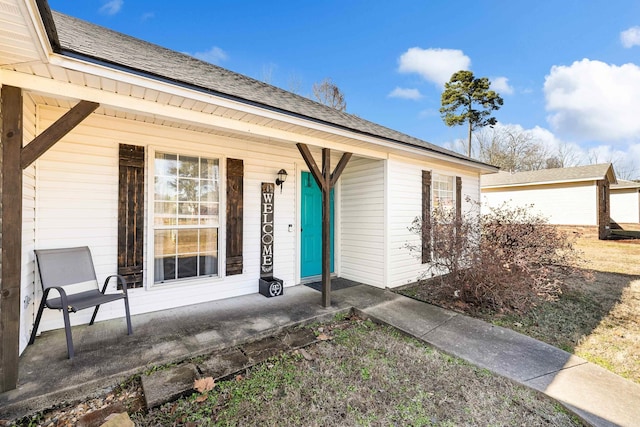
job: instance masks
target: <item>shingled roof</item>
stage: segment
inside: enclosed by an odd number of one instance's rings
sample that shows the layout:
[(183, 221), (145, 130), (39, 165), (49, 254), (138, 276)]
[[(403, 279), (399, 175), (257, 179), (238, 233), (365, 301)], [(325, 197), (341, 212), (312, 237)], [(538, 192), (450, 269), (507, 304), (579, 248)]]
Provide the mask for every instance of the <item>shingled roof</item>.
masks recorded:
[(614, 184), (610, 187), (613, 189), (640, 189), (640, 182), (627, 180), (619, 179), (617, 183), (618, 184)]
[(363, 119), (352, 114), (339, 111), (304, 97), (172, 50), (51, 10), (59, 45), (54, 47), (59, 54), (92, 61), (107, 66), (135, 73), (241, 102), (291, 115), (303, 119), (321, 123), (360, 134), (377, 137), (389, 141), (419, 148), (457, 158), (487, 167), (491, 166), (444, 148)]
[(570, 182), (592, 181), (608, 178), (613, 183), (617, 183), (611, 162), (603, 164), (599, 164), (566, 168), (557, 168), (513, 173), (505, 172), (483, 176), (481, 182), (481, 188), (515, 186)]

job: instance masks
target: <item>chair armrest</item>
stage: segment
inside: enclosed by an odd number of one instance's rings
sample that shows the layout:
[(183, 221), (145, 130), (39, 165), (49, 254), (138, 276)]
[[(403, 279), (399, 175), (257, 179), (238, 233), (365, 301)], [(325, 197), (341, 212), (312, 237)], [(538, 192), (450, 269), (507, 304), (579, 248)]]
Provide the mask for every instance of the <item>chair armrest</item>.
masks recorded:
[(120, 282), (123, 292), (126, 296), (128, 296), (127, 289), (127, 285), (126, 281), (122, 275), (117, 274), (113, 274), (113, 275), (108, 276), (105, 281), (101, 292), (104, 295), (109, 281), (111, 280), (109, 279), (116, 277), (119, 282)]
[[(45, 290), (42, 297), (46, 304), (49, 292), (52, 290), (54, 290), (58, 291), (60, 295), (61, 303), (62, 307), (66, 307), (67, 311), (68, 311), (70, 307), (68, 302), (68, 298), (66, 293), (62, 287), (56, 286), (52, 286), (45, 289)], [(74, 311), (75, 313), (75, 310), (71, 310)]]

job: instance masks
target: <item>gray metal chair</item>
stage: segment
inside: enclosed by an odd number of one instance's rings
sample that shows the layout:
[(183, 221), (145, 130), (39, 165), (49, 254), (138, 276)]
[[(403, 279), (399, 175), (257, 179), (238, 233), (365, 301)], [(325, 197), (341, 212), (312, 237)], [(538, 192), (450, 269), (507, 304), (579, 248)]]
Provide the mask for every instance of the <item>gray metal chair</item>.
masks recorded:
[[(74, 312), (95, 306), (93, 315), (89, 324), (93, 324), (101, 304), (123, 299), (125, 307), (128, 335), (133, 334), (131, 324), (126, 281), (121, 275), (115, 274), (107, 277), (100, 292), (90, 251), (86, 246), (82, 247), (41, 250), (35, 250), (43, 292), (43, 296), (38, 311), (29, 344), (33, 344), (44, 308), (62, 310), (64, 320), (69, 360), (74, 357), (74, 353), (69, 316), (69, 312)], [(104, 294), (111, 278), (117, 278), (123, 291), (111, 294)], [(55, 292), (50, 296), (52, 289), (58, 292), (59, 296), (55, 297)]]

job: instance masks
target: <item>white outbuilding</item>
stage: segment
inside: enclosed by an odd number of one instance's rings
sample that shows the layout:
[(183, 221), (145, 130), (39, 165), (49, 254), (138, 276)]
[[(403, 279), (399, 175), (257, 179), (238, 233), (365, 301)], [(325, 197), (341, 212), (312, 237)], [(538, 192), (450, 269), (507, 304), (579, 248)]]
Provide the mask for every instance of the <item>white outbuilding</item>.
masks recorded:
[(587, 226), (597, 228), (599, 238), (606, 238), (609, 232), (611, 210), (610, 195), (611, 185), (617, 182), (611, 163), (511, 173), (507, 172), (483, 176), (481, 185), (483, 202), (490, 206), (498, 206), (504, 203), (520, 206), (532, 205), (534, 209), (548, 218), (549, 223), (558, 225)]

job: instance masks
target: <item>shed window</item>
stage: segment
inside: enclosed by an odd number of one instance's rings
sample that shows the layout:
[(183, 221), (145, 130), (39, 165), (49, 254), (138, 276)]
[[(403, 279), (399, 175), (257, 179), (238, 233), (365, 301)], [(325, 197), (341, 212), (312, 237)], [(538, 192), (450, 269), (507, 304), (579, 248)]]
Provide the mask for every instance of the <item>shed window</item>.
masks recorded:
[(455, 209), (455, 191), (454, 176), (450, 176), (437, 174), (433, 174), (432, 183), (433, 209), (438, 209), (451, 210)]
[(154, 201), (154, 282), (159, 283), (180, 279), (204, 276), (213, 276), (218, 274), (218, 243), (220, 189), (219, 172), (219, 160), (195, 156), (186, 156), (157, 152), (154, 161), (154, 180), (155, 184)]

